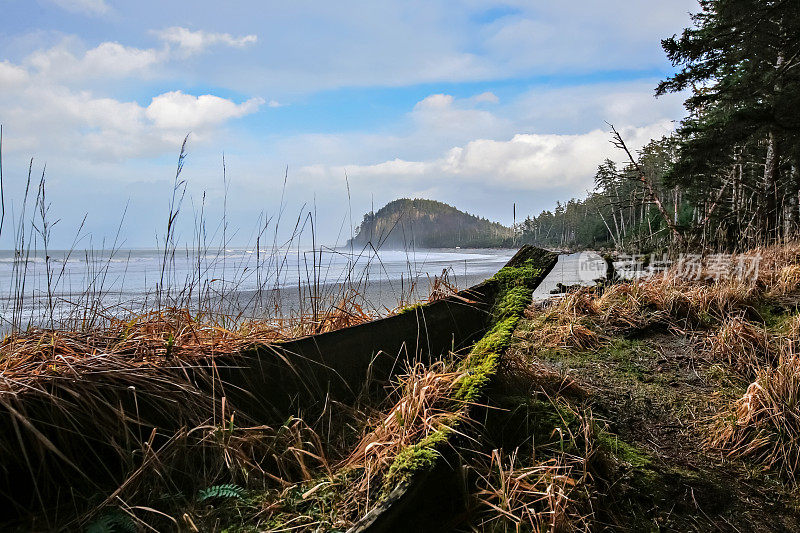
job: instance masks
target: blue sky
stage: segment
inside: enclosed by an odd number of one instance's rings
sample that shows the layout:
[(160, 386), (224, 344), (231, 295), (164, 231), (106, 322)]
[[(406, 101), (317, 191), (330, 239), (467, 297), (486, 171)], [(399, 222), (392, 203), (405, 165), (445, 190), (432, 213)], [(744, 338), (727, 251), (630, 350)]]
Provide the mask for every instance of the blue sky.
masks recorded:
[[(283, 193), (285, 212), (297, 217), (303, 205), (316, 207), (319, 238), (332, 244), (340, 233), (349, 234), (349, 210), (357, 222), (365, 211), (401, 196), (433, 198), (508, 224), (513, 202), (521, 214), (535, 213), (592, 188), (593, 169), (606, 157), (619, 158), (608, 142), (606, 120), (615, 124), (635, 146), (669, 132), (683, 114), (681, 94), (653, 99), (653, 87), (672, 70), (659, 47), (660, 39), (681, 31), (697, 7), (696, 0), (585, 0), (566, 3), (472, 0), (441, 2), (325, 2), (45, 0), (3, 0), (0, 24), (0, 121), (3, 125), (3, 165), (8, 217), (18, 212), (30, 157), (38, 174), (46, 162), (51, 216), (60, 220), (53, 235), (60, 246), (68, 245), (86, 213), (85, 244), (112, 237), (127, 206), (122, 232), (126, 247), (152, 246), (163, 229), (181, 139), (190, 134), (184, 177), (189, 180), (182, 229), (188, 238), (203, 196), (208, 217), (220, 217), (223, 202), (222, 153), (227, 167), (229, 221), (238, 231), (232, 245), (248, 241), (260, 213), (276, 214)], [(9, 247), (10, 224), (7, 220), (0, 247)], [(285, 168), (289, 167), (285, 194), (282, 188)]]

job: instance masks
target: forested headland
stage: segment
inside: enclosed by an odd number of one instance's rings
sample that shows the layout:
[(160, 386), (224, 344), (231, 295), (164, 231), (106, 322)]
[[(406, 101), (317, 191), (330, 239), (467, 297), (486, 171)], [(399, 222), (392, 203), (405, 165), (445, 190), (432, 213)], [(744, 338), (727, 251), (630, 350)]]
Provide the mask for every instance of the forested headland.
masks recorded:
[(504, 241), (510, 241), (512, 237), (512, 229), (495, 222), (462, 211), (448, 204), (432, 200), (404, 198), (392, 201), (377, 211), (365, 214), (351, 243), (361, 246), (371, 243), (377, 248), (402, 249), (411, 247), (426, 248), (444, 248), (467, 247), (475, 248), (500, 246)]

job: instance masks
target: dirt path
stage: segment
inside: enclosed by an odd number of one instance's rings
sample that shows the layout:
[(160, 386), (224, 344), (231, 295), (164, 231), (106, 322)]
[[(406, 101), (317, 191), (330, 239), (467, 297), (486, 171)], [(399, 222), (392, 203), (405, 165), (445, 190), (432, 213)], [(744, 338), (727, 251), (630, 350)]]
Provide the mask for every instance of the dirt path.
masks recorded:
[(625, 468), (622, 475), (615, 474), (607, 483), (597, 482), (598, 502), (594, 510), (597, 522), (617, 531), (800, 531), (797, 495), (784, 485), (752, 466), (710, 454), (704, 443), (712, 416), (722, 410), (745, 391), (747, 383), (706, 359), (698, 348), (698, 339), (657, 330), (633, 338), (614, 337), (610, 345), (594, 351), (560, 350), (531, 352), (523, 343), (517, 345), (517, 354), (546, 369), (572, 379), (585, 394), (578, 402), (591, 410), (600, 427), (626, 444), (618, 447), (625, 453), (618, 453)]

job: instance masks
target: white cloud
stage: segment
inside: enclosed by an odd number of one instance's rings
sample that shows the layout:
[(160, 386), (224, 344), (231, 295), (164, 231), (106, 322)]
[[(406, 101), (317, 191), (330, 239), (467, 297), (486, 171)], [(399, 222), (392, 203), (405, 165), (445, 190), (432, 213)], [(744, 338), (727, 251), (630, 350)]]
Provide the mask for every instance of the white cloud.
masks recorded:
[[(427, 160), (411, 161), (397, 158), (375, 164), (326, 167), (319, 165), (306, 167), (302, 170), (315, 177), (344, 175), (345, 170), (353, 182), (360, 180), (368, 181), (374, 189), (384, 180), (393, 184), (404, 183), (409, 190), (432, 182), (456, 187), (469, 183), (525, 191), (538, 191), (568, 187), (580, 194), (592, 185), (593, 176), (598, 164), (606, 158), (619, 159), (621, 154), (611, 145), (609, 132), (598, 129), (586, 133), (571, 135), (539, 134), (516, 134), (508, 140), (477, 139), (445, 151), (437, 157)], [(630, 148), (637, 149), (653, 138), (658, 138), (671, 132), (673, 128), (671, 121), (663, 121), (640, 127), (623, 127), (621, 132)]]
[[(482, 15), (496, 7), (497, 2), (469, 1), (455, 11), (449, 3), (434, 0), (421, 9), (416, 4), (375, 0), (368, 10), (361, 3), (347, 0), (334, 4), (315, 3), (307, 4), (289, 3), (249, 11), (246, 18), (236, 17), (241, 11), (235, 8), (213, 15), (216, 24), (249, 28), (232, 33), (188, 28), (173, 10), (165, 7), (165, 27), (154, 32), (175, 57), (192, 56), (212, 46), (243, 48), (258, 43), (260, 49), (281, 52), (259, 54), (257, 61), (245, 62), (256, 54), (244, 54), (202, 72), (204, 84), (224, 85), (241, 93), (268, 93), (279, 102), (297, 94), (342, 87), (365, 86), (404, 86), (427, 83), (494, 80), (607, 71), (656, 71), (670, 68), (658, 40), (679, 31), (690, 22), (686, 12), (697, 9), (697, 0), (673, 0), (665, 3), (654, 0), (610, 0), (604, 4), (583, 0), (566, 6), (526, 2), (502, 2), (519, 6), (514, 13), (487, 22)], [(195, 62), (175, 66), (179, 72), (198, 67)]]
[(87, 52), (83, 59), (83, 65), (86, 70), (92, 73), (123, 74), (142, 70), (160, 61), (162, 56), (158, 51), (151, 49), (140, 49), (132, 47), (127, 47), (115, 42), (105, 42)]
[(77, 55), (70, 50), (70, 43), (64, 42), (49, 49), (35, 52), (26, 58), (26, 63), (49, 81), (63, 80), (67, 82), (99, 78), (117, 78), (145, 72), (151, 67), (167, 59), (166, 54), (162, 51), (154, 49), (141, 49), (122, 45), (116, 42), (104, 42), (82, 54)]
[(193, 31), (183, 27), (174, 26), (155, 32), (162, 41), (172, 44), (177, 45), (182, 52), (188, 55), (198, 53), (213, 45), (220, 44), (233, 47), (242, 48), (257, 42), (257, 36), (253, 34), (235, 37), (227, 33), (216, 33), (206, 32), (201, 30)]
[(0, 61), (0, 88), (9, 88), (21, 85), (28, 80), (28, 72), (23, 68), (13, 64), (8, 61)]
[(586, 84), (582, 85), (552, 88), (546, 87), (533, 89), (517, 98), (510, 107), (510, 111), (516, 118), (516, 123), (528, 131), (536, 132), (579, 133), (589, 129), (605, 127), (605, 122), (616, 124), (645, 124), (682, 116), (684, 111), (682, 103), (686, 95), (680, 94), (669, 95), (656, 99), (652, 96), (659, 79), (654, 78), (626, 82)]
[(481, 109), (476, 109), (473, 105), (492, 100), (488, 95), (495, 96), (490, 93), (484, 93), (475, 97), (463, 99), (457, 99), (447, 94), (433, 94), (416, 103), (411, 115), (418, 128), (440, 136), (449, 133), (456, 136), (459, 140), (467, 137), (474, 138), (478, 136), (496, 135), (505, 130), (508, 125), (505, 120), (488, 111)]
[(415, 110), (436, 110), (449, 108), (454, 103), (454, 98), (452, 95), (444, 94), (433, 94), (423, 99), (415, 105)]
[[(192, 132), (195, 143), (209, 140), (229, 121), (257, 111), (264, 102), (262, 98), (252, 98), (240, 103), (211, 94), (193, 95), (177, 90), (154, 95), (148, 106), (114, 95), (112, 83), (117, 80), (155, 76), (157, 67), (167, 63), (175, 57), (168, 44), (158, 48), (139, 48), (108, 41), (86, 50), (78, 38), (66, 37), (57, 45), (30, 53), (19, 64), (0, 59), (0, 113), (10, 140), (7, 151), (45, 156), (49, 159), (77, 158), (96, 162), (122, 162), (129, 159), (157, 157), (174, 150), (186, 133)], [(232, 46), (252, 39), (232, 39)], [(225, 42), (227, 38), (212, 34), (215, 39)], [(102, 94), (104, 89), (111, 89), (108, 94)]]
[[(243, 189), (241, 207), (260, 209), (289, 164), (290, 187), (296, 183), (295, 199), (306, 201), (316, 193), (321, 212), (341, 213), (336, 190), (344, 195), (344, 170), (351, 176), (354, 212), (369, 204), (374, 193), (376, 204), (403, 195), (428, 194), (489, 216), (506, 216), (499, 206), (525, 200), (544, 207), (590, 188), (595, 167), (606, 156), (617, 157), (602, 121), (614, 122), (633, 146), (672, 127), (669, 120), (683, 115), (679, 96), (653, 100), (651, 94), (657, 80), (596, 84), (598, 79), (639, 78), (642, 72), (665, 72), (669, 67), (657, 41), (687, 25), (685, 11), (696, 7), (696, 0), (609, 0), (603, 4), (586, 0), (565, 4), (509, 0), (519, 11), (493, 20), (481, 15), (498, 4), (481, 0), (468, 0), (458, 9), (438, 0), (424, 5), (377, 0), (369, 4), (345, 0), (338, 3), (282, 3), (238, 17), (235, 9), (186, 15), (167, 2), (159, 12), (159, 30), (148, 35), (140, 17), (122, 17), (91, 35), (145, 35), (152, 42), (85, 42), (69, 37), (52, 47), (70, 26), (55, 24), (47, 34), (23, 36), (0, 57), (0, 116), (4, 122), (10, 163), (22, 169), (25, 155), (48, 160), (51, 176), (68, 178), (77, 191), (93, 179), (115, 185), (135, 179), (156, 180), (168, 173), (161, 155), (175, 153), (185, 133), (192, 131), (192, 160), (186, 176), (207, 175), (203, 187), (217, 178), (214, 162), (220, 150), (236, 145), (228, 161)], [(313, 95), (336, 87), (355, 101), (363, 93), (347, 91), (353, 87), (371, 87), (357, 111), (369, 115), (373, 102), (382, 107), (376, 120), (350, 120), (350, 108), (338, 110), (334, 99)], [(382, 87), (409, 87), (403, 97), (416, 91), (420, 84), (430, 84), (433, 94), (402, 110), (380, 101)], [(263, 121), (258, 128), (235, 128), (237, 118), (291, 101), (289, 123)], [(51, 0), (88, 13), (109, 13), (109, 3), (96, 0)], [(246, 97), (238, 100), (190, 91), (188, 87), (224, 87), (230, 94), (267, 95), (273, 100)], [(322, 116), (309, 119), (309, 113), (327, 105)], [(205, 32), (182, 27), (206, 22)], [(338, 133), (326, 133), (338, 118), (341, 122)], [(469, 87), (482, 87), (471, 95), (460, 92)], [(7, 61), (39, 48), (25, 59)], [(443, 93), (451, 86), (458, 96)]]
[(110, 8), (104, 0), (50, 0), (56, 5), (68, 11), (79, 12), (90, 14), (104, 14), (109, 12)]
[[(120, 163), (133, 158), (153, 158), (174, 151), (184, 136), (191, 131), (195, 143), (208, 141), (229, 121), (257, 111), (263, 100), (255, 97), (241, 103), (209, 94), (195, 96), (178, 91), (168, 92), (155, 96), (147, 107), (136, 102), (95, 95), (92, 91), (78, 90), (55, 84), (41, 84), (37, 78), (29, 78), (23, 82), (0, 90), (0, 109), (7, 132), (12, 140), (5, 148), (10, 152), (32, 156), (39, 155), (54, 159), (74, 158), (95, 163), (103, 161)], [(0, 87), (4, 86), (5, 72), (12, 72), (12, 79), (20, 80), (19, 71), (0, 62)]]
[(56, 81), (67, 83), (78, 83), (86, 80), (123, 78), (135, 75), (153, 75), (152, 68), (174, 60), (202, 52), (212, 45), (219, 44), (235, 47), (243, 47), (256, 42), (256, 35), (234, 37), (229, 34), (193, 31), (180, 27), (173, 27), (156, 33), (164, 43), (160, 48), (141, 48), (126, 46), (117, 42), (107, 41), (87, 50), (83, 49), (78, 39), (67, 37), (58, 44), (47, 49), (35, 51), (26, 57), (25, 64), (49, 82)]
[(146, 115), (158, 128), (173, 129), (191, 129), (212, 126), (255, 112), (265, 101), (260, 98), (252, 98), (240, 104), (212, 95), (194, 96), (177, 91), (172, 91), (155, 97), (147, 108)]
[(485, 92), (472, 97), (472, 101), (479, 103), (498, 103), (499, 99), (494, 93), (490, 92)]

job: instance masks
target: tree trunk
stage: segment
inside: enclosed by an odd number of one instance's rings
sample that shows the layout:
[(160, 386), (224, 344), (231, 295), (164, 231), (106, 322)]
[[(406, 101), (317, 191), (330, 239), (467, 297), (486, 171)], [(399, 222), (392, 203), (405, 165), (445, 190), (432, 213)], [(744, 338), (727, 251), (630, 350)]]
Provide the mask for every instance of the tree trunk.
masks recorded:
[(800, 231), (800, 156), (795, 156), (792, 166), (792, 173), (794, 194), (792, 214), (791, 216), (792, 222), (790, 230), (790, 237), (796, 237)]
[(765, 208), (763, 214), (764, 219), (763, 228), (765, 232), (767, 240), (771, 242), (777, 239), (779, 226), (778, 221), (777, 183), (778, 161), (778, 151), (774, 135), (771, 130), (768, 135), (764, 174), (764, 188)]
[(683, 236), (678, 230), (677, 226), (672, 221), (669, 215), (655, 190), (653, 185), (649, 177), (645, 173), (630, 151), (619, 133), (612, 124), (611, 128), (614, 138), (612, 142), (616, 147), (622, 149), (626, 154), (632, 166), (636, 171), (638, 175), (636, 179), (642, 183), (646, 189), (651, 201), (655, 204), (662, 218), (671, 231), (674, 243), (684, 248), (685, 242)]

